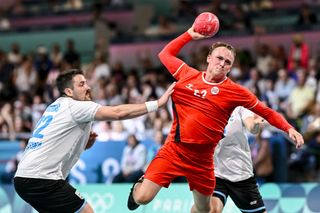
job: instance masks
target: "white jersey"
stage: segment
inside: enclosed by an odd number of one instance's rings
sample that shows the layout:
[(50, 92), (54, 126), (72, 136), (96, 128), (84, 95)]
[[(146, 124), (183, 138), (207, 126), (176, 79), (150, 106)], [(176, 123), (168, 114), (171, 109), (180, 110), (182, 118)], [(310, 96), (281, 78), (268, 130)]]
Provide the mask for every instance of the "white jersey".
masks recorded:
[(234, 182), (242, 181), (249, 178), (253, 176), (253, 167), (250, 148), (248, 143), (248, 139), (246, 133), (247, 131), (243, 121), (248, 117), (255, 115), (251, 111), (243, 107), (237, 106), (231, 115), (225, 128), (225, 136), (218, 144), (215, 150), (214, 158), (215, 166), (215, 176), (224, 179)]
[(98, 104), (91, 101), (78, 101), (68, 97), (60, 97), (55, 102), (48, 106), (46, 110), (38, 122), (29, 140), (23, 156), (19, 164), (15, 176), (21, 177), (34, 178), (51, 179), (55, 180), (60, 179), (66, 179), (67, 176), (70, 170), (77, 161), (80, 155), (84, 150), (87, 144), (95, 114), (101, 105)]

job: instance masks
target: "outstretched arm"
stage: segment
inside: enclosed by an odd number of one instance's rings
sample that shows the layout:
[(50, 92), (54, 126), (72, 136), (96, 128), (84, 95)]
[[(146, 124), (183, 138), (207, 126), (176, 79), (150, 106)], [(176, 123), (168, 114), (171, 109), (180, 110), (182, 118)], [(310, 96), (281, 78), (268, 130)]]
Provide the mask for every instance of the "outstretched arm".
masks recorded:
[(139, 104), (126, 104), (115, 106), (103, 106), (98, 109), (95, 115), (95, 120), (101, 121), (104, 120), (123, 120), (137, 117), (145, 114), (152, 111), (155, 111), (160, 107), (164, 106), (173, 92), (175, 86), (175, 82), (169, 86), (169, 87), (163, 95), (156, 101), (150, 101), (145, 103)]
[(203, 38), (207, 38), (207, 37), (195, 32), (192, 26), (189, 30), (178, 37), (167, 44), (158, 55), (160, 59), (164, 66), (168, 69), (171, 74), (173, 74), (178, 70), (180, 66), (184, 64), (184, 62), (178, 58), (176, 56), (184, 45), (185, 45), (192, 40), (195, 40)]
[(296, 145), (296, 148), (300, 148), (304, 143), (304, 140), (301, 134), (294, 129), (284, 118), (282, 115), (273, 110), (266, 106), (261, 102), (259, 101), (257, 105), (251, 109), (254, 112), (264, 118), (272, 125), (288, 133), (289, 136), (293, 141)]

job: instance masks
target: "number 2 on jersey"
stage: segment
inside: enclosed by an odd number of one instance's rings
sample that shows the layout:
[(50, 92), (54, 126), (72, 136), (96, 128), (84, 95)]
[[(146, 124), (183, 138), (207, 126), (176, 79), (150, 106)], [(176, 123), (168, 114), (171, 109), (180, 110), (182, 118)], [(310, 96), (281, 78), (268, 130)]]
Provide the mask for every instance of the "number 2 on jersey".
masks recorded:
[(53, 116), (51, 115), (43, 115), (38, 122), (33, 132), (32, 137), (36, 138), (40, 138), (42, 139), (44, 135), (39, 133), (49, 125), (53, 118)]

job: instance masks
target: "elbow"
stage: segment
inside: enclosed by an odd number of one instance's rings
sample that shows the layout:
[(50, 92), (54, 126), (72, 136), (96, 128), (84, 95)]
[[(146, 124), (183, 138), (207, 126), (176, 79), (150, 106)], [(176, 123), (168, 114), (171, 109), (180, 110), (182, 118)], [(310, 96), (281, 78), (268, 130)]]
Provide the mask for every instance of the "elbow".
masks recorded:
[(116, 111), (114, 114), (114, 115), (113, 119), (116, 120), (124, 120), (128, 118), (129, 113), (128, 113), (121, 111)]
[(164, 56), (163, 50), (159, 52), (161, 53), (158, 54), (158, 57), (162, 63)]

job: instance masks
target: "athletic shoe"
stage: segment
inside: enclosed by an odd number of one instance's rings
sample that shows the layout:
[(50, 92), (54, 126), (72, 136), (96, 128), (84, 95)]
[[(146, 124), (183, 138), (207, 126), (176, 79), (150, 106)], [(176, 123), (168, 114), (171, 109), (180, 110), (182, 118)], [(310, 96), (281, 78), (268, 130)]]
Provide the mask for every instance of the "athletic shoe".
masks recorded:
[(129, 197), (128, 196), (127, 206), (129, 210), (133, 210), (137, 209), (140, 205), (136, 203), (133, 197), (133, 192), (136, 184), (139, 183), (143, 182), (144, 176), (143, 176), (139, 178), (139, 180), (134, 183), (130, 190)]

